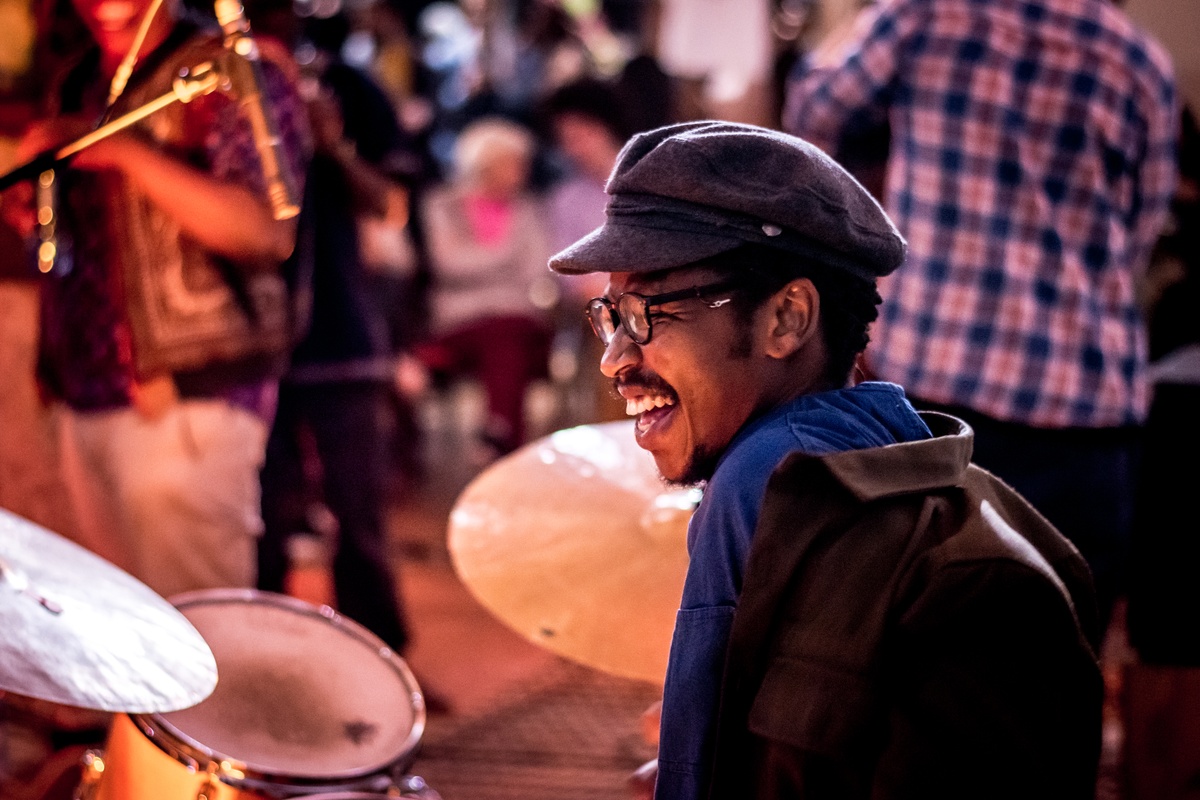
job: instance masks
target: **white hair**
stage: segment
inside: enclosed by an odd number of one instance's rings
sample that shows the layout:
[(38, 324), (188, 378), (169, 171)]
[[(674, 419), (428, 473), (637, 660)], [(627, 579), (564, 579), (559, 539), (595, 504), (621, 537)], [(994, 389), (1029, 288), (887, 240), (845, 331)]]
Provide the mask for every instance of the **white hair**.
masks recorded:
[(454, 146), (454, 165), (458, 176), (468, 179), (478, 175), (489, 164), (499, 157), (519, 157), (527, 162), (532, 159), (536, 142), (532, 132), (519, 123), (500, 117), (484, 117), (470, 123), (459, 133)]

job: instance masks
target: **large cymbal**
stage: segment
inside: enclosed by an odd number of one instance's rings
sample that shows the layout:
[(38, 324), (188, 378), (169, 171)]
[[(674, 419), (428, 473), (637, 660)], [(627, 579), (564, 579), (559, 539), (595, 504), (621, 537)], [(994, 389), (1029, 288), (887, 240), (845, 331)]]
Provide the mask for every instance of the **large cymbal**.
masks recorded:
[(473, 480), (458, 498), (450, 518), (449, 547), (458, 575), (487, 609), (526, 638), (576, 662), (616, 675), (659, 683), (663, 682), (672, 632), (688, 561), (686, 549), (686, 527), (699, 496), (698, 490), (670, 490), (661, 482), (651, 456), (635, 444), (632, 422), (612, 422), (565, 429), (532, 443), (494, 463)]
[(0, 689), (60, 704), (112, 712), (155, 713), (191, 707), (211, 694), (217, 682), (216, 662), (206, 642), (186, 618), (165, 599), (116, 566), (59, 535), (0, 508)]

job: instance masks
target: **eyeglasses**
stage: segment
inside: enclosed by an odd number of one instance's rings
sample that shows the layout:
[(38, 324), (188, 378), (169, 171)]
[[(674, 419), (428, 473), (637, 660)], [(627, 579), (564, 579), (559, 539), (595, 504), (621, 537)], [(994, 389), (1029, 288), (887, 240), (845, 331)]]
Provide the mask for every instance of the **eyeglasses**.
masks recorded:
[[(739, 288), (741, 284), (733, 279), (720, 282), (651, 296), (629, 292), (617, 297), (615, 303), (603, 297), (594, 298), (587, 303), (586, 314), (595, 333), (605, 346), (609, 345), (615, 337), (618, 327), (622, 328), (635, 344), (644, 345), (650, 341), (652, 334), (652, 308), (672, 302), (688, 299), (700, 299)], [(724, 303), (709, 304), (709, 308), (716, 308)]]

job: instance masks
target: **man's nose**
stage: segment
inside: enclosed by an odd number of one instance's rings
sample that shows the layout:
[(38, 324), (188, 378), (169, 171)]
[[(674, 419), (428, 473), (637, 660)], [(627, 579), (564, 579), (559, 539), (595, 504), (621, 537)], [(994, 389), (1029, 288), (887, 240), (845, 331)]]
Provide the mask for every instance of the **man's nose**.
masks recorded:
[(606, 346), (603, 353), (600, 364), (601, 372), (608, 378), (614, 378), (624, 368), (640, 361), (641, 355), (640, 347), (627, 335), (622, 327), (618, 326), (612, 338)]

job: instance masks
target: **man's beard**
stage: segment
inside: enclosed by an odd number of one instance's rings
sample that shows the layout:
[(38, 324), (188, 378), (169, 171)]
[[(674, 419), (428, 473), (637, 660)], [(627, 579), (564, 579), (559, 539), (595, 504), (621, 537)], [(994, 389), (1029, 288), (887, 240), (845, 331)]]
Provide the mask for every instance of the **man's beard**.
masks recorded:
[[(693, 449), (681, 475), (674, 479), (663, 477), (663, 482), (668, 486), (680, 488), (688, 487), (705, 482), (711, 479), (721, 458), (727, 450), (732, 441), (732, 439), (718, 449), (704, 445), (699, 445)], [(754, 421), (771, 410), (773, 404), (767, 403), (755, 409), (740, 426), (739, 433)]]
[(677, 478), (663, 478), (664, 483), (669, 486), (680, 488), (690, 487), (709, 480), (714, 473), (721, 454), (703, 446), (697, 446), (692, 452), (682, 474)]

